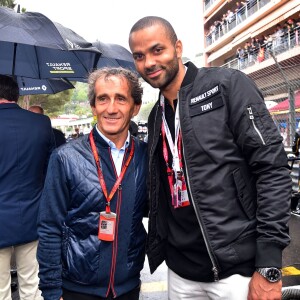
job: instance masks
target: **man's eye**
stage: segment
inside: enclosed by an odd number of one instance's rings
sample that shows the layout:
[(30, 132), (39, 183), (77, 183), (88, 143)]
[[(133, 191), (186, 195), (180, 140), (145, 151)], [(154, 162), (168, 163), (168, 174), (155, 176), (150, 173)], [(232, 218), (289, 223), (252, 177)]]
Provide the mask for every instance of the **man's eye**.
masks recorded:
[(160, 48), (155, 48), (154, 52), (157, 53), (159, 53), (164, 49)]
[(143, 55), (141, 54), (134, 54), (133, 56), (134, 60), (141, 60), (143, 57)]

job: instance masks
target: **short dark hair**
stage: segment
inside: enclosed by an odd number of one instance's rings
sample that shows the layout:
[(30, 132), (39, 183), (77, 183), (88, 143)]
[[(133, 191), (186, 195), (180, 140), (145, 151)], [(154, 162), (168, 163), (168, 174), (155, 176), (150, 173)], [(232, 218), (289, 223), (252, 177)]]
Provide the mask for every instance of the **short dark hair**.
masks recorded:
[(5, 75), (0, 75), (0, 99), (5, 99), (5, 100), (17, 102), (19, 98), (19, 89), (18, 85), (16, 81), (13, 77)]
[(96, 70), (89, 75), (88, 80), (88, 97), (90, 105), (94, 107), (95, 105), (95, 85), (96, 81), (100, 78), (108, 79), (112, 76), (116, 76), (116, 77), (125, 79), (129, 86), (131, 94), (135, 104), (140, 105), (142, 102), (143, 89), (139, 80), (138, 76), (133, 72), (127, 69), (120, 67), (116, 67), (110, 68), (107, 67)]
[(145, 28), (150, 27), (157, 24), (162, 26), (165, 30), (167, 35), (170, 40), (175, 46), (176, 41), (178, 40), (177, 35), (173, 27), (166, 19), (156, 16), (146, 16), (137, 21), (133, 26), (130, 31), (129, 38), (130, 40), (130, 35), (134, 32), (138, 31)]

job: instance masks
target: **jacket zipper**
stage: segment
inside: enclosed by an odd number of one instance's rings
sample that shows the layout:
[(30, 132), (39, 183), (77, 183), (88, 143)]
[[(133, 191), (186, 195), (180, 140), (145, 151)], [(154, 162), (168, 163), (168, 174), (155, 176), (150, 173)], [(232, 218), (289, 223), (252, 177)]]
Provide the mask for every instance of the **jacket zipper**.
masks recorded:
[(251, 106), (248, 106), (247, 109), (249, 114), (249, 118), (251, 121), (254, 129), (260, 138), (264, 146), (265, 145), (266, 145), (262, 135), (258, 128), (257, 127), (255, 123), (254, 117)]
[[(114, 280), (116, 265), (117, 250), (118, 240), (117, 238), (118, 234), (118, 229), (120, 214), (120, 210), (122, 198), (122, 188), (121, 183), (118, 188), (117, 202), (116, 211), (117, 216), (116, 223), (115, 234), (115, 238), (112, 245), (112, 261), (110, 273), (110, 278), (108, 288), (106, 295), (107, 298), (111, 289), (112, 292), (114, 297), (116, 297), (116, 293), (114, 289)], [(114, 163), (111, 153), (111, 151), (109, 151), (110, 153), (110, 157), (114, 170), (116, 178), (118, 177)], [(126, 156), (128, 148), (127, 147), (124, 154), (123, 161), (122, 166), (123, 166)]]
[[(214, 275), (214, 281), (219, 281), (219, 278), (218, 273), (219, 273), (215, 259), (208, 243), (208, 240), (205, 234), (202, 224), (199, 211), (197, 209), (193, 197), (192, 193), (190, 189), (190, 183), (189, 176), (186, 164), (185, 162), (185, 173), (187, 176), (186, 180), (187, 184), (187, 187), (189, 191), (190, 197), (191, 195), (191, 201), (193, 205), (194, 209), (200, 228), (209, 256), (213, 266), (212, 269), (212, 271)], [(185, 155), (185, 151), (184, 142), (182, 131), (181, 130), (182, 141), (183, 151), (183, 156), (186, 163)], [(180, 109), (180, 107), (179, 102), (180, 104), (179, 98), (179, 94), (178, 92), (177, 96), (179, 108)], [(179, 109), (179, 114), (180, 112), (180, 110)]]
[[(154, 133), (153, 135), (152, 146), (151, 146), (149, 158), (153, 157), (153, 156), (154, 150), (153, 152), (155, 138), (155, 134)], [(149, 180), (148, 199), (151, 199), (151, 192), (150, 192), (152, 185), (152, 180), (151, 176), (148, 177), (150, 178)], [(155, 127), (158, 113), (159, 107), (159, 105), (157, 105), (157, 107), (155, 115), (154, 122), (153, 127), (154, 125), (153, 132), (155, 133)], [(149, 163), (148, 164), (149, 170), (151, 170), (152, 160), (153, 159), (149, 159)]]

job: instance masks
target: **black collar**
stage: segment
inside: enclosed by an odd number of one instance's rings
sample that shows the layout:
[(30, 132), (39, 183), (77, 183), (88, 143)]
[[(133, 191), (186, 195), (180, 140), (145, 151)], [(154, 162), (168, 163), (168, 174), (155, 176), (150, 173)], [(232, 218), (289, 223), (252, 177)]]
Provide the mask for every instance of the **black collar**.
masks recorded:
[(185, 76), (181, 85), (181, 89), (189, 84), (193, 83), (198, 72), (198, 68), (191, 62), (188, 62), (184, 65), (188, 68), (187, 69)]

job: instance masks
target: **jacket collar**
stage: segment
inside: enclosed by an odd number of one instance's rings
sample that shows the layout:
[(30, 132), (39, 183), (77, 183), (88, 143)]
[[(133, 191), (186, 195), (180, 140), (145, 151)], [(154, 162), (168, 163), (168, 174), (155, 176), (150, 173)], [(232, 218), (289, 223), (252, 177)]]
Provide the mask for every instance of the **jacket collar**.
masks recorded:
[(93, 128), (93, 134), (95, 142), (98, 147), (109, 148), (109, 146), (107, 142), (100, 136), (96, 129), (96, 124)]
[[(196, 77), (198, 72), (198, 68), (191, 62), (188, 62), (184, 64), (187, 68), (187, 70), (184, 78), (182, 83), (181, 84), (181, 88), (183, 88), (188, 85), (194, 82), (194, 81)], [(160, 106), (160, 102), (161, 90), (159, 93), (158, 101), (156, 102), (157, 106)]]
[(12, 102), (10, 103), (4, 103), (0, 104), (0, 109), (21, 109), (21, 108), (16, 102)]
[(191, 62), (188, 62), (184, 65), (188, 68), (187, 69), (185, 76), (181, 85), (181, 89), (182, 88), (189, 84), (193, 83), (196, 77), (198, 72), (198, 68)]
[[(97, 131), (96, 126), (96, 124), (93, 128), (93, 134), (95, 142), (97, 147), (108, 148), (110, 147), (108, 143), (101, 137)], [(130, 136), (129, 147), (128, 145), (129, 150), (131, 148), (132, 140)], [(89, 139), (88, 137), (88, 141), (89, 143)]]

